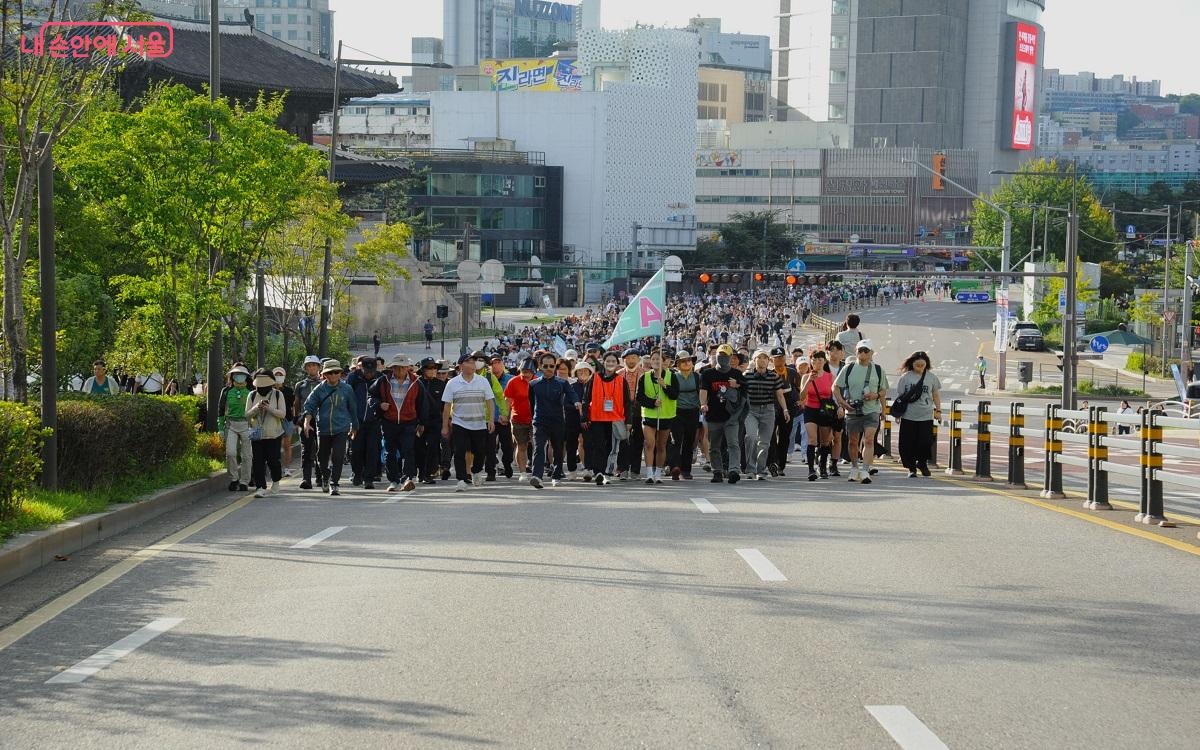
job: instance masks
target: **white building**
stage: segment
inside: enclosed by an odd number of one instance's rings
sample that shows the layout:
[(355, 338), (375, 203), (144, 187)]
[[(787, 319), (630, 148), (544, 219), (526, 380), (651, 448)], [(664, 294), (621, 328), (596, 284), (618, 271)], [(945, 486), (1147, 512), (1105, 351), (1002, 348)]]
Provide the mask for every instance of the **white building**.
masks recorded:
[[(582, 30), (578, 63), (585, 80), (582, 93), (522, 92), (432, 92), (433, 148), (461, 148), (483, 140), (511, 142), (517, 150), (545, 152), (546, 163), (564, 167), (564, 244), (574, 246), (576, 259), (585, 264), (609, 266), (610, 272), (595, 271), (588, 284), (589, 298), (600, 294), (599, 284), (629, 268), (656, 267), (663, 248), (671, 244), (671, 254), (694, 246), (691, 212), (695, 196), (694, 141), (698, 54), (697, 35), (683, 31), (641, 28), (616, 32), (592, 27)], [(634, 247), (635, 224), (639, 243)]]
[(1192, 173), (1200, 171), (1200, 142), (1115, 142), (1107, 143), (1084, 140), (1075, 145), (1048, 151), (1045, 156), (1062, 160), (1078, 159), (1079, 169), (1097, 173), (1137, 173), (1170, 172)]
[[(424, 95), (402, 94), (389, 94), (371, 98), (351, 100), (339, 110), (338, 141), (339, 148), (429, 148), (432, 143), (432, 123), (429, 98)], [(325, 112), (314, 126), (314, 134), (328, 136), (331, 131), (331, 116)]]
[[(292, 45), (327, 58), (333, 58), (333, 13), (329, 7), (329, 0), (219, 0), (223, 21), (242, 21), (247, 11), (254, 16), (256, 28)], [(140, 4), (148, 13), (195, 20), (208, 20), (210, 0), (140, 0)]]

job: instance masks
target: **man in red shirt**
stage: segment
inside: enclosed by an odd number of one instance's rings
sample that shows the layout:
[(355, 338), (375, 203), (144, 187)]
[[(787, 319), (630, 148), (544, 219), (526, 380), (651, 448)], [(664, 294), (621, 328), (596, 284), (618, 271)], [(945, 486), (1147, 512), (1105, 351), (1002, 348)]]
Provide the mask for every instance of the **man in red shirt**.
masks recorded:
[(511, 379), (504, 389), (504, 396), (510, 407), (510, 421), (514, 444), (516, 461), (520, 474), (518, 481), (524, 481), (524, 474), (528, 469), (528, 447), (532, 439), (532, 423), (533, 419), (532, 408), (529, 396), (529, 384), (533, 380), (536, 370), (536, 362), (531, 358), (522, 363), (521, 376)]

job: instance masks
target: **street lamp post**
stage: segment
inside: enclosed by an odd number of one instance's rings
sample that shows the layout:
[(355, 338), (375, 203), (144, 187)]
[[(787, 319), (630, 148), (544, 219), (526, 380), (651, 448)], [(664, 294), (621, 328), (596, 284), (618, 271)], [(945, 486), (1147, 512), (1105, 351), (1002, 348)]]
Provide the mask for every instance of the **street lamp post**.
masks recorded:
[(1166, 322), (1166, 314), (1169, 307), (1169, 292), (1170, 288), (1169, 275), (1171, 228), (1171, 205), (1167, 204), (1162, 210), (1155, 210), (1143, 209), (1142, 213), (1146, 215), (1159, 216), (1164, 216), (1166, 220), (1163, 259), (1164, 257), (1163, 284), (1163, 338), (1162, 358), (1163, 368), (1162, 373), (1165, 378), (1169, 368), (1168, 362), (1173, 346), (1170, 335), (1172, 325)]
[[(223, 356), (222, 329), (219, 321), (213, 327), (211, 344), (209, 349), (207, 367), (207, 400), (206, 429), (211, 432), (216, 432), (224, 367)], [(209, 77), (210, 101), (215, 102), (220, 98), (220, 21), (218, 0), (211, 0), (209, 11), (210, 56)], [(209, 249), (210, 274), (215, 275), (220, 266), (220, 258), (216, 248), (210, 244)], [(217, 141), (216, 128), (210, 123), (209, 140)]]

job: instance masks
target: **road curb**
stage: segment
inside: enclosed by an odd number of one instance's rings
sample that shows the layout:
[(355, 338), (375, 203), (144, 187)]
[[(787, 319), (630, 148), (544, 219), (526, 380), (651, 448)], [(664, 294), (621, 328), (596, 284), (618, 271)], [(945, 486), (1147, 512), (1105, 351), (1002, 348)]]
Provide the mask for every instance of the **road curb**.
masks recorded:
[(55, 561), (55, 555), (65, 556), (123, 532), (149, 520), (213, 494), (226, 486), (227, 473), (223, 470), (214, 473), (208, 478), (166, 488), (135, 502), (119, 504), (113, 510), (79, 517), (47, 529), (17, 535), (0, 546), (0, 587)]

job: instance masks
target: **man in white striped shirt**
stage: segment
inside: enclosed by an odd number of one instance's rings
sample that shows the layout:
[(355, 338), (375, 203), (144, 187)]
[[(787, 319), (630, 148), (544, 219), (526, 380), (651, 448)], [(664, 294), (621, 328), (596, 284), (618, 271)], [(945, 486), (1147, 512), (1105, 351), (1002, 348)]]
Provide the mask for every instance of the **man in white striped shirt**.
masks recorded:
[[(482, 486), (483, 469), (487, 451), (487, 435), (495, 430), (492, 405), (494, 395), (490, 383), (484, 378), (475, 375), (475, 361), (469, 353), (459, 360), (459, 375), (447, 381), (442, 398), (442, 402), (451, 406), (443, 412), (443, 438), (450, 441), (454, 450), (454, 464), (457, 480), (456, 491), (461, 492), (467, 489), (469, 475), (473, 486)], [(471, 474), (467, 473), (466, 456), (469, 451), (472, 455)]]

